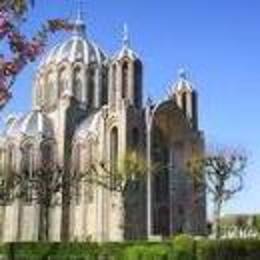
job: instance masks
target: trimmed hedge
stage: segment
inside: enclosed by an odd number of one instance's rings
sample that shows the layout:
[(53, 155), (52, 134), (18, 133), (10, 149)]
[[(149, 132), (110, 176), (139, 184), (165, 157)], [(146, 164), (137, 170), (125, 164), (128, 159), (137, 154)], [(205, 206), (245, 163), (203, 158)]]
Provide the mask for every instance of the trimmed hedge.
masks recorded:
[(20, 260), (260, 260), (260, 240), (222, 240), (218, 241), (205, 239), (195, 240), (191, 237), (186, 235), (181, 235), (171, 241), (155, 242), (148, 242), (142, 241), (119, 243), (105, 243), (103, 244), (91, 243), (11, 243), (0, 246), (0, 251), (1, 259)]
[(260, 260), (260, 240), (243, 240), (221, 240), (217, 241), (211, 240), (203, 240), (197, 243), (197, 260)]

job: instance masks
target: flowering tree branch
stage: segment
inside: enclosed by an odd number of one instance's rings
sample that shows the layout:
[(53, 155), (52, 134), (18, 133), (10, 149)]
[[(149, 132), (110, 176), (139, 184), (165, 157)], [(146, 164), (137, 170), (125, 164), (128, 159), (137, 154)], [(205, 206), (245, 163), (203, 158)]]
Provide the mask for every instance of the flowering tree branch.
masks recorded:
[(18, 74), (24, 69), (26, 65), (36, 60), (36, 59), (43, 51), (46, 46), (49, 35), (62, 30), (67, 31), (72, 30), (73, 26), (64, 19), (60, 19), (48, 20), (41, 28), (36, 35), (29, 39), (26, 35), (21, 32), (20, 24), (26, 22), (25, 14), (28, 9), (27, 8), (26, 1), (20, 0), (16, 0), (12, 1), (8, 1), (5, 5), (3, 2), (0, 6), (0, 45), (7, 45), (9, 50), (5, 53), (0, 53), (0, 109), (2, 109), (11, 97), (11, 89), (15, 81)]

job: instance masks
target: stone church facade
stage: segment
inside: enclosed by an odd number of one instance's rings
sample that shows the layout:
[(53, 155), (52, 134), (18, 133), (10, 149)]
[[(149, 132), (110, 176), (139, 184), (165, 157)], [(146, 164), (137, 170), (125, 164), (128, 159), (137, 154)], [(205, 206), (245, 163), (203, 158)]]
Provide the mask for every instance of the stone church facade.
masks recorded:
[[(83, 171), (94, 161), (111, 165), (130, 150), (137, 152), (147, 158), (147, 134), (151, 137), (151, 160), (165, 166), (152, 177), (151, 185), (152, 215), (152, 234), (165, 236), (185, 232), (193, 234), (205, 234), (206, 212), (205, 192), (201, 191), (195, 208), (193, 204), (194, 196), (192, 180), (184, 174), (186, 161), (195, 153), (204, 151), (204, 139), (198, 125), (198, 97), (196, 91), (184, 72), (181, 72), (177, 81), (170, 89), (169, 94), (161, 103), (144, 105), (143, 100), (143, 67), (142, 60), (130, 46), (127, 34), (125, 34), (122, 47), (114, 56), (108, 57), (86, 34), (84, 23), (80, 17), (76, 19), (74, 32), (63, 42), (56, 45), (42, 61), (36, 74), (33, 86), (33, 104), (32, 111), (20, 117), (10, 117), (2, 134), (0, 151), (2, 172), (8, 173), (10, 169), (19, 171), (24, 163), (32, 171), (44, 159), (49, 158), (65, 168)], [(120, 241), (124, 239), (139, 239), (146, 236), (147, 203), (147, 185), (143, 185), (128, 204), (127, 214), (119, 205), (120, 195), (93, 184), (80, 186), (81, 194), (79, 201), (70, 205), (68, 227), (69, 239), (83, 241), (89, 238), (95, 241)], [(3, 241), (36, 241), (39, 236), (39, 205), (27, 204), (18, 200), (1, 208), (1, 236)], [(62, 207), (58, 206), (51, 209), (49, 220), (49, 236), (51, 241), (60, 241), (62, 232)], [(151, 130), (148, 134), (147, 113), (152, 113)]]

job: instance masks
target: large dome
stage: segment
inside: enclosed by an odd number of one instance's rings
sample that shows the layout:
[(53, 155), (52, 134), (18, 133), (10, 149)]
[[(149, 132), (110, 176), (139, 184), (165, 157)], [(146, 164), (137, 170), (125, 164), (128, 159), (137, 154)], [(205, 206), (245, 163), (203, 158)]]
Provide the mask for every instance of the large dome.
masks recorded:
[(68, 61), (72, 63), (76, 61), (80, 61), (86, 64), (92, 64), (92, 63), (100, 65), (106, 60), (106, 56), (102, 50), (94, 42), (89, 40), (86, 35), (86, 28), (85, 24), (81, 18), (82, 17), (78, 17), (74, 22), (74, 29), (71, 37), (64, 42), (57, 44), (44, 58), (39, 67), (44, 66), (51, 64), (58, 64), (64, 61)]
[(106, 60), (106, 56), (102, 50), (94, 43), (90, 41), (83, 35), (74, 35), (62, 43), (57, 44), (43, 59), (41, 63), (40, 67), (45, 66), (52, 64), (58, 64), (64, 61), (68, 61), (68, 62), (72, 63), (76, 61), (81, 61), (85, 64), (90, 64), (94, 63), (95, 64), (102, 65), (105, 60)]
[(35, 85), (34, 105), (42, 107), (44, 111), (54, 111), (59, 103), (58, 101), (64, 98), (73, 98), (76, 102), (80, 104), (82, 108), (87, 109), (97, 108), (101, 106), (106, 96), (106, 80), (108, 60), (103, 51), (92, 41), (87, 36), (85, 28), (85, 24), (79, 17), (74, 23), (74, 29), (71, 35), (64, 41), (56, 45), (43, 59), (40, 65), (39, 70), (36, 76)]

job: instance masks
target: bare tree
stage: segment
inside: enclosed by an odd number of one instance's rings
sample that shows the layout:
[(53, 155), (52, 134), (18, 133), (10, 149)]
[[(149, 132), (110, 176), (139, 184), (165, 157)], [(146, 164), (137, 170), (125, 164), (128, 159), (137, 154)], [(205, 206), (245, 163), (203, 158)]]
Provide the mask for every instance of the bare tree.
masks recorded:
[(127, 191), (128, 187), (139, 181), (144, 179), (146, 172), (146, 163), (142, 156), (134, 152), (127, 152), (125, 156), (119, 160), (119, 164), (115, 167), (109, 166), (108, 163), (103, 162), (99, 163), (93, 163), (90, 169), (92, 173), (87, 175), (86, 181), (92, 183), (99, 185), (109, 190), (109, 191), (121, 193), (124, 196)]
[[(127, 203), (132, 203), (135, 196), (144, 186), (146, 178), (146, 174), (147, 170), (146, 161), (141, 154), (132, 151), (128, 151), (125, 156), (119, 159), (119, 161), (116, 165), (112, 165), (107, 162), (100, 162), (93, 163), (85, 177), (85, 181), (91, 185), (92, 184), (99, 186), (107, 190), (115, 193), (120, 195), (122, 205), (119, 206), (123, 209), (122, 226), (124, 229), (124, 235), (127, 235), (126, 228), (131, 226), (131, 224), (125, 222), (125, 218), (127, 213)], [(137, 225), (139, 223), (133, 223), (133, 225)]]
[(0, 199), (2, 206), (12, 202), (13, 200), (18, 199), (27, 203), (38, 205), (40, 209), (40, 217), (39, 240), (44, 241), (48, 241), (49, 237), (49, 227), (50, 209), (59, 206), (69, 206), (72, 201), (78, 197), (78, 187), (85, 175), (75, 172), (67, 171), (57, 165), (48, 163), (44, 165), (32, 172), (26, 170), (22, 170), (16, 173), (13, 173), (6, 178), (2, 178), (0, 185)]
[(204, 156), (194, 156), (188, 163), (188, 171), (197, 185), (204, 185), (208, 193), (212, 196), (214, 207), (214, 225), (213, 230), (217, 240), (220, 236), (220, 217), (223, 204), (233, 198), (233, 196), (239, 192), (243, 189), (243, 176), (247, 163), (247, 156), (240, 152), (232, 150), (224, 151), (223, 150), (210, 153)]

